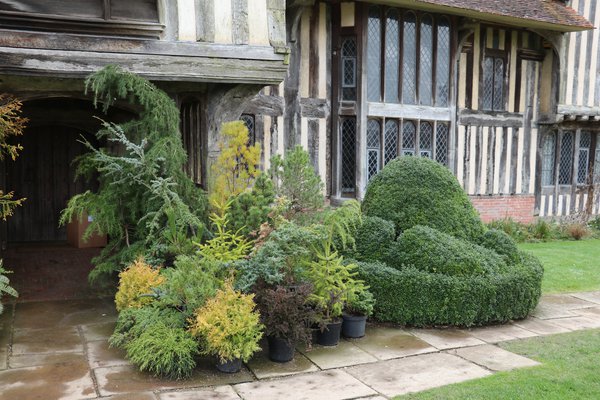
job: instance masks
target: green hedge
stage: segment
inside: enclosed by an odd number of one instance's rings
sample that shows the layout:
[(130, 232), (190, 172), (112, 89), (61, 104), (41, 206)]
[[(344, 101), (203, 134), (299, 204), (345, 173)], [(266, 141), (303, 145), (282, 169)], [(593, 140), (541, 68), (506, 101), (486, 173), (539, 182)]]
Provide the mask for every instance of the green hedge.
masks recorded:
[(378, 217), (367, 217), (363, 218), (363, 222), (357, 230), (355, 237), (356, 251), (356, 258), (363, 261), (369, 261), (382, 260), (396, 238), (394, 224)]
[(373, 263), (359, 262), (359, 276), (368, 284), (376, 300), (374, 317), (380, 321), (397, 323), (416, 327), (453, 325), (458, 326), (472, 326), (506, 322), (513, 319), (525, 318), (537, 305), (541, 292), (541, 284), (543, 269), (538, 260), (526, 254), (521, 254), (521, 262), (514, 266), (507, 267), (493, 274), (466, 276), (451, 276), (423, 271), (410, 267), (399, 270), (378, 262)]
[(502, 257), (493, 251), (457, 238), (426, 226), (417, 225), (405, 231), (389, 249), (384, 260), (388, 265), (401, 270), (403, 265), (410, 265), (422, 271), (455, 276), (463, 276), (488, 273), (507, 266)]
[(507, 262), (512, 263), (518, 262), (520, 258), (518, 248), (515, 242), (506, 232), (495, 229), (490, 229), (485, 232), (480, 241), (479, 244), (484, 247), (492, 250), (504, 257)]
[(442, 165), (426, 158), (405, 156), (397, 158), (386, 165), (368, 184), (364, 200), (362, 205), (364, 213), (369, 216), (376, 216), (394, 222), (398, 234), (416, 225), (426, 225), (459, 238), (477, 242), (486, 229), (466, 194), (452, 173)]

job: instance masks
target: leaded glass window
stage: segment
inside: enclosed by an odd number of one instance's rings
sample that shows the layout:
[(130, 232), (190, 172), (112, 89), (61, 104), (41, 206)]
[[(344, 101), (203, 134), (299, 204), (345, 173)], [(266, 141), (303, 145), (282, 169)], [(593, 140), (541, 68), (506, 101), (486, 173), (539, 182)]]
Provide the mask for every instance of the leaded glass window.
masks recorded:
[(416, 72), (416, 53), (417, 47), (416, 16), (411, 12), (409, 12), (404, 15), (403, 28), (403, 59), (402, 94), (403, 103), (408, 104), (416, 104), (416, 91), (417, 87)]
[(419, 89), (419, 102), (423, 105), (432, 105), (433, 90), (432, 86), (433, 68), (433, 22), (431, 16), (426, 15), (422, 17), (420, 25), (420, 40), (419, 44), (420, 48), (420, 55), (419, 66), (420, 70)]
[(449, 90), (450, 60), (450, 28), (449, 21), (444, 17), (439, 19), (437, 27), (437, 49), (436, 72), (436, 106), (443, 107), (448, 106)]
[(589, 158), (591, 142), (591, 133), (588, 131), (582, 131), (580, 137), (580, 145), (579, 150), (577, 182), (579, 184), (587, 184), (589, 180)]
[(384, 84), (385, 92), (385, 101), (395, 103), (399, 102), (399, 25), (399, 14), (397, 10), (392, 9), (387, 12), (385, 31), (385, 80)]
[(410, 121), (404, 121), (403, 125), (402, 146), (402, 155), (415, 155), (416, 133), (416, 127), (414, 122)]
[(241, 122), (242, 120), (246, 126), (248, 130), (249, 144), (254, 144), (256, 139), (255, 128), (255, 116), (250, 114), (242, 114), (240, 118)]
[(558, 181), (559, 185), (570, 185), (572, 182), (573, 158), (573, 151), (574, 133), (570, 131), (566, 131), (568, 132), (563, 132), (561, 145), (559, 165), (559, 174)]
[(342, 193), (351, 193), (355, 192), (355, 180), (356, 158), (356, 122), (355, 118), (343, 118), (340, 125), (341, 141), (341, 187)]
[(341, 64), (342, 96), (342, 100), (355, 101), (357, 92), (357, 47), (356, 38), (352, 37), (343, 38), (342, 44), (341, 57), (342, 55)]
[(504, 87), (505, 60), (501, 57), (485, 56), (483, 64), (483, 76), (482, 99), (482, 107), (484, 110), (497, 111), (505, 111)]
[(444, 165), (448, 165), (448, 153), (449, 131), (449, 125), (446, 123), (437, 123), (436, 131), (436, 135), (435, 139), (436, 147), (435, 151), (436, 161)]
[(543, 186), (549, 186), (554, 185), (554, 172), (555, 158), (556, 138), (555, 134), (548, 134), (545, 138), (543, 146), (542, 159), (542, 178), (541, 176)]
[(366, 29), (367, 43), (366, 61), (367, 75), (367, 100), (374, 102), (384, 101), (389, 103), (418, 104), (433, 106), (447, 107), (449, 103), (451, 60), (451, 46), (452, 36), (450, 20), (446, 17), (420, 13), (379, 6), (370, 6)]
[(420, 157), (432, 158), (433, 148), (433, 128), (430, 122), (422, 122), (420, 123), (419, 146)]
[(371, 6), (369, 9), (369, 14), (367, 24), (367, 97), (369, 101), (381, 101), (381, 52), (382, 34), (380, 13), (380, 8), (376, 6)]
[(379, 172), (379, 161), (381, 133), (381, 127), (379, 121), (373, 119), (369, 119), (367, 125), (367, 179), (369, 180)]
[(398, 154), (397, 152), (398, 144), (398, 137), (399, 131), (398, 126), (398, 122), (394, 120), (387, 120), (385, 124), (385, 135), (384, 158), (384, 166), (390, 161), (396, 158)]

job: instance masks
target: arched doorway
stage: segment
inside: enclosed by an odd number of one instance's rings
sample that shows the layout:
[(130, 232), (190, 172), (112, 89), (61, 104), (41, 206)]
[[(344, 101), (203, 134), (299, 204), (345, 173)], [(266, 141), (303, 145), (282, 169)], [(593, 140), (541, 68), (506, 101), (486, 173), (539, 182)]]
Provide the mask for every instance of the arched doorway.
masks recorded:
[(29, 119), (24, 135), (17, 140), (23, 145), (23, 149), (16, 161), (6, 161), (5, 166), (5, 188), (15, 192), (16, 197), (26, 197), (27, 201), (19, 208), (15, 210), (15, 215), (8, 220), (5, 236), (5, 241), (9, 243), (34, 242), (60, 242), (66, 240), (66, 228), (58, 226), (60, 214), (72, 196), (95, 187), (95, 183), (82, 178), (76, 179), (76, 158), (88, 151), (81, 142), (83, 138), (96, 146), (95, 134), (101, 126), (100, 117), (112, 122), (122, 122), (131, 118), (133, 114), (116, 108), (112, 109), (105, 115), (88, 100), (58, 97), (25, 101), (23, 107), (23, 115)]
[(27, 199), (3, 225), (2, 233), (4, 250), (2, 256), (7, 267), (15, 273), (9, 277), (20, 294), (20, 300), (47, 300), (91, 297), (95, 294), (87, 285), (87, 276), (92, 267), (91, 259), (100, 253), (100, 248), (76, 248), (68, 245), (66, 227), (59, 225), (60, 214), (72, 196), (96, 187), (96, 180), (76, 179), (76, 158), (88, 151), (82, 140), (87, 140), (94, 145), (103, 145), (94, 138), (101, 125), (99, 118), (118, 123), (131, 119), (135, 114), (115, 107), (105, 114), (88, 100), (59, 97), (32, 100), (24, 102), (22, 115), (29, 119), (25, 133), (17, 140), (24, 147), (16, 161), (5, 160), (2, 187), (15, 192), (15, 197)]

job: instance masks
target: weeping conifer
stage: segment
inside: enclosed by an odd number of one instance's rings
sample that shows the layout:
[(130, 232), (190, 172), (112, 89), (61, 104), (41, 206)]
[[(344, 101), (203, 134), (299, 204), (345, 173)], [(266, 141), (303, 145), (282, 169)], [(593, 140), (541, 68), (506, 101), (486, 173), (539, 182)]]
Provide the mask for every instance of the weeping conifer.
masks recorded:
[(96, 136), (101, 142), (105, 141), (107, 147), (97, 148), (86, 140), (81, 141), (90, 151), (77, 159), (77, 175), (98, 180), (98, 189), (94, 191), (89, 190), (71, 198), (61, 216), (61, 224), (67, 223), (74, 218), (81, 218), (84, 212), (94, 217), (84, 236), (88, 237), (94, 233), (107, 234), (109, 238), (108, 246), (93, 261), (95, 268), (90, 275), (91, 282), (112, 275), (141, 254), (159, 264), (166, 256), (169, 237), (196, 236), (202, 232), (206, 215), (206, 197), (204, 192), (195, 186), (182, 168), (187, 158), (179, 130), (179, 110), (173, 101), (162, 91), (145, 79), (114, 66), (107, 66), (86, 79), (86, 92), (91, 91), (96, 106), (100, 105), (105, 113), (117, 100), (123, 100), (140, 107), (139, 117), (118, 125), (104, 120)]

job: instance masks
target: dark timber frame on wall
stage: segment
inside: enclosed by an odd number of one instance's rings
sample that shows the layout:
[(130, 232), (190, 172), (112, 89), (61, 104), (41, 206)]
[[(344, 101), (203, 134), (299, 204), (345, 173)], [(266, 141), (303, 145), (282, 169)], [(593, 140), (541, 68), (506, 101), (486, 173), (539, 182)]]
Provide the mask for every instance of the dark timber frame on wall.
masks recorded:
[[(358, 142), (358, 135), (360, 123), (358, 117), (363, 94), (361, 90), (362, 84), (362, 73), (361, 56), (363, 52), (362, 29), (362, 20), (357, 17), (359, 14), (357, 5), (354, 23), (353, 27), (341, 27), (341, 14), (340, 3), (331, 5), (332, 30), (331, 95), (332, 100), (331, 113), (331, 148), (335, 153), (331, 160), (332, 175), (330, 192), (333, 197), (356, 197), (357, 190), (358, 165), (357, 161), (360, 154), (360, 146)], [(347, 38), (354, 38), (356, 45), (355, 82), (356, 93), (355, 100), (343, 100), (342, 95), (342, 80), (341, 73), (342, 41)], [(353, 124), (354, 128), (355, 140), (354, 158), (355, 162), (354, 174), (354, 188), (344, 187), (342, 167), (343, 150), (341, 137), (344, 124)]]

